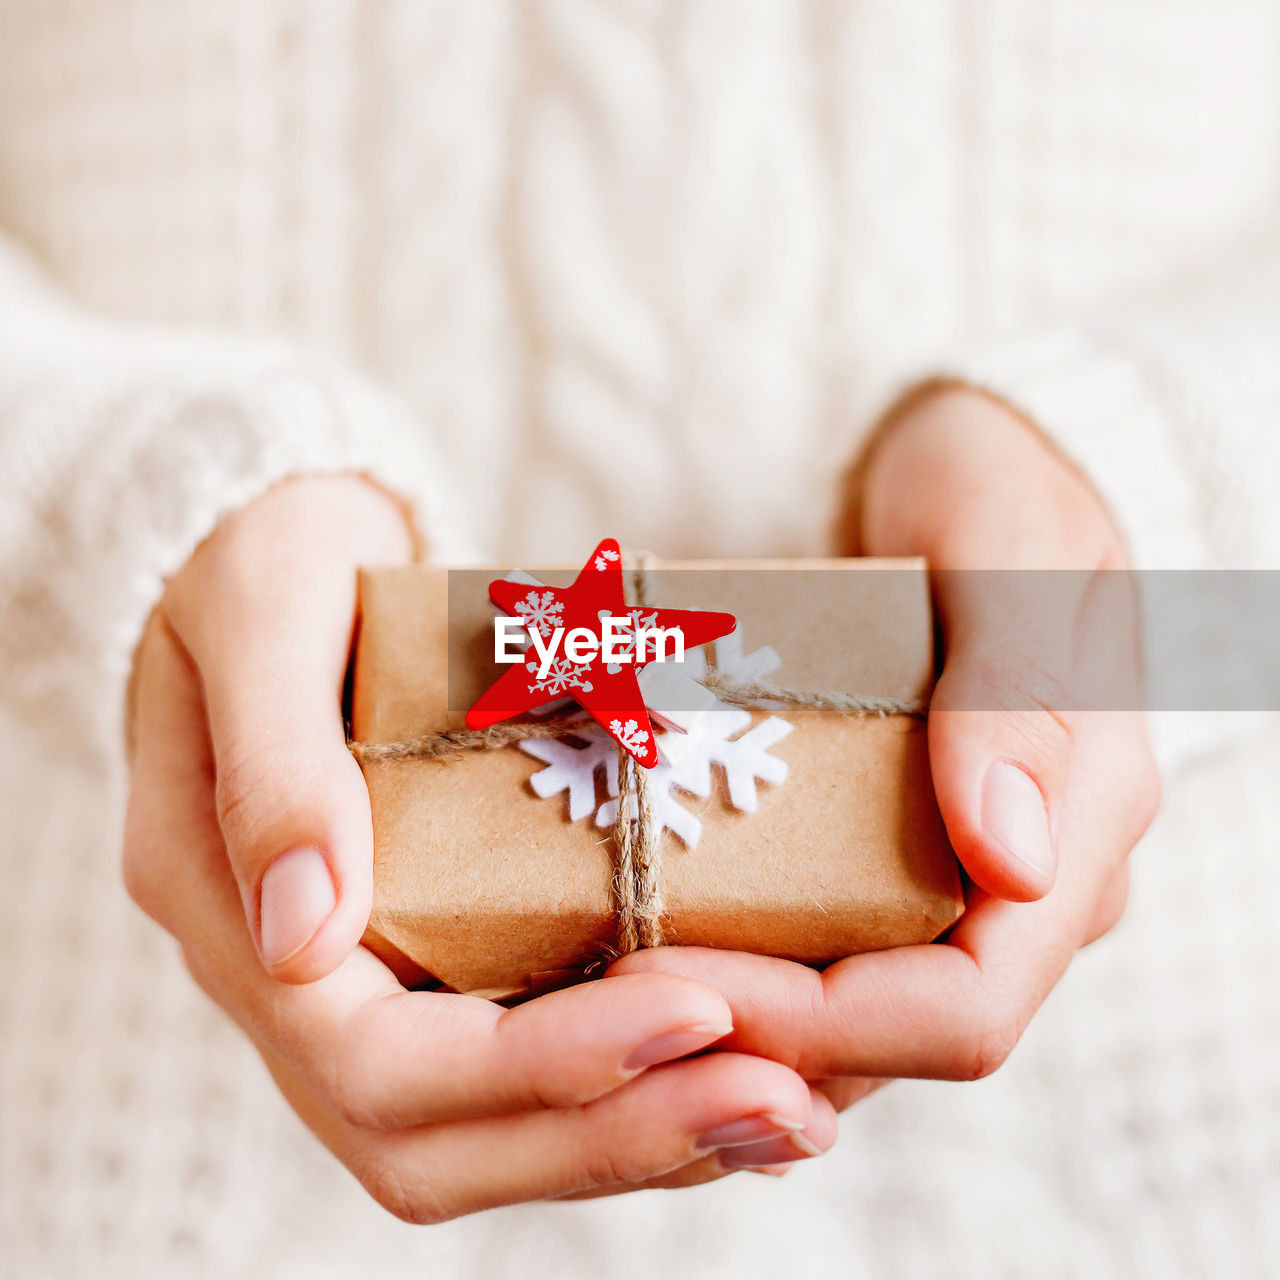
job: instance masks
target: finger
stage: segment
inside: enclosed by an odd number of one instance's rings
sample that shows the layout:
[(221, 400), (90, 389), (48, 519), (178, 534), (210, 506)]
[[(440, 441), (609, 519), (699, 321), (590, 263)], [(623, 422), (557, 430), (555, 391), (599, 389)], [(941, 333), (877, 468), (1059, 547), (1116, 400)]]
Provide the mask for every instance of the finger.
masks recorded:
[(614, 971), (677, 973), (718, 988), (733, 1008), (735, 1032), (723, 1042), (724, 1048), (773, 1057), (811, 1079), (835, 1076), (902, 1077), (971, 1080), (987, 1076), (1006, 1061), (1031, 1016), (1061, 976), (1084, 937), (1077, 910), (1060, 910), (1058, 892), (1033, 904), (1010, 904), (976, 889), (966, 913), (946, 944), (907, 947), (849, 957), (822, 973), (773, 958), (689, 948), (660, 948), (640, 960), (619, 962)]
[[(570, 1200), (599, 1198), (642, 1189), (682, 1189), (718, 1180), (736, 1172), (752, 1172), (781, 1177), (802, 1161), (796, 1154), (797, 1147), (814, 1148), (813, 1154), (820, 1154), (834, 1144), (838, 1129), (838, 1122), (825, 1090), (811, 1085), (811, 1102), (813, 1109), (809, 1123), (794, 1139), (787, 1137), (772, 1141), (778, 1144), (774, 1150), (766, 1152), (761, 1143), (745, 1144), (702, 1157), (673, 1171), (636, 1183), (605, 1186), (577, 1192), (561, 1198)], [(759, 1162), (741, 1158), (741, 1153), (753, 1153)]]
[(341, 697), (355, 609), (356, 569), (361, 563), (406, 557), (408, 538), (397, 511), (376, 489), (352, 479), (296, 481), (226, 522), (177, 579), (165, 604), (177, 632), (200, 672), (216, 762), (218, 815), (248, 921), (263, 966), (279, 979), (308, 982), (330, 971), (357, 945), (367, 923), (371, 902), (372, 832), (368, 796), (361, 772), (345, 747)]
[(199, 701), (198, 688), (171, 638), (161, 630), (147, 636), (138, 687), (138, 753), (132, 785), (126, 839), (127, 880), (134, 897), (182, 942), (189, 966), (203, 987), (228, 1010), (254, 1039), (308, 1077), (313, 1088), (351, 1121), (371, 1126), (408, 1125), (461, 1116), (581, 1103), (618, 1087), (651, 1065), (706, 1048), (731, 1029), (729, 1010), (721, 995), (689, 980), (658, 975), (596, 981), (505, 1010), (487, 1001), (463, 996), (406, 992), (374, 957), (360, 948), (331, 975), (312, 984), (293, 986), (276, 983), (257, 962), (211, 807), (208, 748), (190, 711)]
[[(973, 1079), (989, 1074), (1005, 1061), (1034, 1012), (1088, 936), (1098, 905), (1150, 816), (1133, 805), (1133, 793), (1144, 773), (1140, 717), (1120, 716), (1105, 724), (1100, 713), (1083, 728), (1089, 773), (1078, 772), (1069, 797), (1068, 852), (1052, 892), (1031, 904), (1010, 903), (974, 889), (963, 917), (944, 944), (908, 947), (848, 957), (821, 973), (777, 959), (697, 948), (661, 947), (622, 958), (610, 973), (662, 972), (690, 977), (721, 990), (733, 1011), (735, 1030), (722, 1047), (774, 1058), (810, 1079), (843, 1076)], [(1079, 812), (1091, 815), (1089, 826), (1078, 820)]]
[[(594, 1187), (584, 1191), (576, 1191), (556, 1198), (565, 1201), (591, 1200), (626, 1194), (640, 1190), (680, 1190), (720, 1180), (740, 1170), (726, 1170), (715, 1154), (709, 1154), (679, 1167), (673, 1171), (632, 1183), (619, 1183)], [(792, 1165), (779, 1166), (769, 1166), (770, 1169), (795, 1167)]]
[[(717, 1146), (719, 1131), (765, 1115), (798, 1131), (810, 1123), (813, 1106), (807, 1085), (780, 1065), (737, 1054), (714, 1054), (652, 1070), (624, 1087), (584, 1107), (519, 1116), (479, 1119), (379, 1135), (344, 1124), (323, 1107), (293, 1078), (270, 1063), (279, 1084), (302, 1117), (387, 1210), (410, 1222), (437, 1222), (500, 1205), (572, 1195), (604, 1187), (636, 1186), (687, 1166)], [(835, 1140), (834, 1118), (816, 1122), (810, 1144), (825, 1151)]]
[[(681, 948), (662, 948), (622, 969), (681, 974), (718, 987), (734, 1011), (735, 1032), (723, 1042), (724, 1049), (773, 1057), (811, 1079), (838, 1076), (904, 1077), (967, 1080), (987, 1075), (1005, 1061), (1031, 1012), (1065, 967), (1038, 953), (1013, 990), (1001, 989), (1002, 973), (986, 972), (959, 940), (949, 944), (901, 948), (851, 957), (820, 973), (773, 958)], [(984, 895), (964, 920), (969, 947), (984, 934), (996, 935), (1015, 922), (1007, 916), (1015, 906)], [(1020, 940), (1005, 938), (999, 947), (1017, 950)]]
[(720, 994), (687, 979), (662, 975), (634, 975), (630, 978), (605, 979), (549, 994), (509, 1010), (472, 996), (400, 992), (365, 1001), (344, 1018), (340, 1006), (307, 1004), (280, 1011), (283, 1021), (267, 1029), (259, 1020), (259, 1036), (281, 1044), (338, 1111), (352, 1122), (368, 1128), (404, 1128), (443, 1120), (581, 1105), (611, 1092), (656, 1065), (707, 1049), (732, 1029), (728, 1008)]

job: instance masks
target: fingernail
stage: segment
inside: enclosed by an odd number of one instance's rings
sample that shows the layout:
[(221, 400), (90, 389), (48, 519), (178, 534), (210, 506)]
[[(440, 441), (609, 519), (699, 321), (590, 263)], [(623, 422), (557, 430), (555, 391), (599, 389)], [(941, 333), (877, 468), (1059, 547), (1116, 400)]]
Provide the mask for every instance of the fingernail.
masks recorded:
[(733, 1026), (700, 1025), (661, 1035), (637, 1047), (623, 1062), (623, 1070), (638, 1071), (662, 1062), (672, 1061), (703, 1048), (729, 1034)]
[(821, 1155), (822, 1151), (801, 1132), (794, 1132), (762, 1141), (729, 1147), (718, 1152), (718, 1159), (723, 1166), (729, 1169), (757, 1169), (773, 1165), (788, 1164), (796, 1161)]
[(1034, 780), (1023, 769), (1004, 761), (997, 761), (989, 769), (984, 780), (982, 802), (983, 824), (988, 836), (1012, 856), (1030, 868), (1038, 875), (1052, 878), (1056, 868), (1056, 859), (1052, 844), (1044, 799)]
[(336, 904), (336, 895), (331, 875), (323, 855), (315, 848), (297, 848), (280, 855), (270, 865), (263, 876), (260, 895), (260, 937), (263, 962), (268, 969), (276, 968), (293, 957), (310, 941), (332, 912)]
[(772, 1114), (762, 1114), (728, 1122), (698, 1136), (695, 1146), (702, 1150), (733, 1147), (748, 1144), (757, 1144), (763, 1140), (798, 1131), (803, 1128), (803, 1123)]

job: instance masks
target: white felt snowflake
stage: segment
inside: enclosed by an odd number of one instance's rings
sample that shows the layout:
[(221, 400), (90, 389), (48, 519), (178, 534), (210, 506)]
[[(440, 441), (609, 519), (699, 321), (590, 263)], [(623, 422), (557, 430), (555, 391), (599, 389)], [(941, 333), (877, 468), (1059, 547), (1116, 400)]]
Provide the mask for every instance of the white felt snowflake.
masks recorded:
[[(743, 652), (741, 634), (736, 631), (714, 642), (717, 670), (725, 675), (745, 681), (760, 680), (774, 673), (781, 664), (781, 658), (771, 646), (762, 646), (747, 653)], [(688, 651), (682, 667), (684, 674), (694, 681), (700, 681), (706, 677), (708, 668), (705, 656), (701, 649)]]
[[(713, 764), (725, 773), (731, 805), (742, 812), (754, 812), (758, 804), (757, 779), (780, 785), (787, 776), (787, 763), (768, 752), (793, 726), (774, 715), (751, 727), (751, 712), (717, 700), (714, 708), (701, 717), (689, 733), (689, 749), (676, 764), (660, 764), (649, 771), (649, 788), (658, 830), (671, 830), (689, 848), (696, 846), (702, 829), (701, 821), (680, 802), (680, 794), (702, 799), (711, 796)], [(578, 821), (594, 812), (597, 827), (609, 827), (617, 820), (618, 773), (615, 743), (598, 725), (586, 724), (572, 731), (582, 746), (559, 739), (531, 739), (518, 743), (521, 750), (547, 765), (529, 779), (536, 794), (545, 799), (567, 791), (571, 821)], [(776, 652), (767, 646), (744, 655), (737, 633), (716, 642), (717, 669), (741, 679), (760, 679), (772, 673), (780, 663)], [(693, 679), (707, 672), (702, 652), (691, 652), (685, 662)], [(596, 806), (599, 770), (604, 769), (605, 801)]]
[(548, 766), (530, 776), (530, 783), (536, 794), (543, 798), (549, 798), (563, 792), (568, 792), (570, 820), (577, 821), (588, 816), (597, 808), (597, 770), (603, 766), (606, 773), (606, 785), (615, 796), (617, 792), (617, 755), (614, 742), (598, 726), (590, 725), (574, 731), (585, 743), (581, 746), (575, 746), (561, 739), (529, 739), (519, 743), (520, 749)]
[(762, 646), (748, 653), (743, 652), (741, 631), (735, 631), (715, 642), (716, 660), (717, 669), (726, 675), (743, 680), (760, 680), (776, 671), (782, 661), (772, 646)]
[[(690, 849), (698, 844), (702, 823), (675, 798), (677, 791), (705, 800), (712, 792), (712, 764), (718, 764), (725, 772), (731, 805), (743, 812), (756, 812), (757, 805), (756, 778), (780, 785), (787, 776), (787, 762), (769, 754), (769, 749), (791, 731), (791, 724), (772, 715), (744, 733), (752, 718), (749, 711), (720, 703), (715, 710), (702, 717), (690, 732), (692, 749), (675, 765), (659, 764), (649, 772), (649, 786), (657, 828), (672, 830)], [(606, 828), (616, 822), (618, 809), (616, 773), (608, 787), (611, 798), (599, 807), (595, 825)]]
[(600, 554), (595, 557), (594, 562), (594, 566), (597, 571), (603, 571), (607, 569), (610, 563), (617, 561), (620, 557), (619, 552), (608, 548), (602, 548)]
[(555, 697), (575, 688), (588, 693), (594, 687), (587, 677), (589, 665), (574, 664), (567, 659), (553, 659), (544, 675), (539, 675), (540, 666), (537, 661), (526, 662), (526, 668), (534, 677), (529, 686), (532, 691)]
[(531, 590), (515, 607), (530, 632), (535, 630), (545, 638), (550, 638), (556, 628), (563, 625), (563, 603), (556, 598), (553, 592)]

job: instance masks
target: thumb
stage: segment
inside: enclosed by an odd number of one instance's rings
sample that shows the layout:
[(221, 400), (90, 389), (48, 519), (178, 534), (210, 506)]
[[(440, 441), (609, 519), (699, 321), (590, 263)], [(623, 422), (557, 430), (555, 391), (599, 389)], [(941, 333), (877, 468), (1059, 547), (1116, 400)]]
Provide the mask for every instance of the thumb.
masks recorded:
[(346, 748), (340, 702), (355, 613), (356, 566), (405, 558), (409, 545), (400, 511), (380, 491), (354, 478), (297, 480), (270, 492), (222, 526), (173, 582), (165, 608), (200, 672), (215, 764), (217, 817), (255, 947), (267, 972), (287, 982), (308, 982), (332, 972), (358, 945), (368, 921), (372, 897), (372, 824), (368, 793), (359, 767)]
[[(1002, 898), (1024, 901), (1040, 898), (1052, 888), (1057, 868), (1057, 839), (1073, 746), (1073, 721), (1068, 699), (1069, 625), (1054, 624), (1049, 618), (1066, 600), (1036, 601), (1041, 608), (1029, 608), (1030, 600), (1006, 598), (1033, 579), (1018, 575), (946, 572), (934, 576), (946, 639), (946, 661), (931, 703), (928, 728), (930, 760), (936, 796), (952, 844), (967, 873), (983, 889)], [(1038, 581), (1054, 584), (1054, 575), (1035, 576)]]
[(217, 678), (205, 684), (216, 765), (216, 810), (229, 860), (240, 890), (248, 925), (264, 967), (274, 976), (289, 981), (310, 981), (333, 970), (358, 944), (368, 922), (372, 895), (372, 829), (368, 793), (359, 767), (346, 748), (340, 709), (340, 685), (306, 658), (285, 663), (261, 653), (226, 680)]
[(928, 388), (886, 419), (867, 462), (861, 530), (870, 555), (923, 554), (929, 562), (946, 658), (929, 710), (929, 751), (937, 800), (954, 848), (972, 879), (991, 894), (1018, 901), (1039, 898), (1053, 885), (1068, 776), (1084, 710), (1141, 706), (1135, 601), (1119, 534), (1091, 487), (1026, 418), (983, 391)]

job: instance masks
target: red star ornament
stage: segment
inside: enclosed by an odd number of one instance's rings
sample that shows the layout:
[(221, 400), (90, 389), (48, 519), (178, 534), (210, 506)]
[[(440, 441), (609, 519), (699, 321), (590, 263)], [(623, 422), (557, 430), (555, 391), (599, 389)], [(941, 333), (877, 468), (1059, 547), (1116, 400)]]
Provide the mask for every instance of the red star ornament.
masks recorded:
[[(601, 541), (571, 586), (564, 588), (538, 587), (497, 579), (490, 584), (490, 600), (507, 615), (520, 618), (530, 633), (536, 632), (550, 644), (556, 627), (564, 629), (552, 662), (545, 667), (533, 646), (480, 697), (466, 715), (466, 726), (480, 730), (565, 696), (574, 698), (639, 764), (652, 769), (659, 761), (653, 729), (637, 680), (638, 672), (653, 659), (651, 645), (642, 659), (636, 658), (634, 641), (614, 643), (630, 653), (630, 661), (606, 663), (602, 620), (609, 615), (631, 619), (633, 626), (682, 629), (686, 651), (731, 633), (737, 626), (732, 613), (628, 606), (625, 599), (619, 543), (612, 538)], [(564, 640), (576, 627), (587, 630), (598, 640), (588, 661), (573, 662), (564, 653)]]

